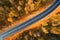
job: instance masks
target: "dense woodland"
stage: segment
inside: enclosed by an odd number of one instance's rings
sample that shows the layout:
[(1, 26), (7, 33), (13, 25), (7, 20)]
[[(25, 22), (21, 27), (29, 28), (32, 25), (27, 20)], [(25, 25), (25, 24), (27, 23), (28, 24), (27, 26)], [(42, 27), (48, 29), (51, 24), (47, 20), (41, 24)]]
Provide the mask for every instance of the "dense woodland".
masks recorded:
[[(41, 26), (37, 28), (32, 29), (25, 31), (21, 34), (18, 34), (16, 38), (13, 39), (16, 40), (60, 40), (60, 13), (59, 11), (56, 15), (48, 19), (48, 22), (46, 22), (43, 24), (41, 24)], [(46, 31), (45, 32), (45, 30), (46, 30)]]
[(43, 7), (47, 4), (52, 2), (54, 0), (0, 0), (0, 29), (1, 29), (7, 26), (20, 19), (22, 18), (20, 17), (30, 14), (32, 14), (30, 13), (37, 10), (41, 7)]

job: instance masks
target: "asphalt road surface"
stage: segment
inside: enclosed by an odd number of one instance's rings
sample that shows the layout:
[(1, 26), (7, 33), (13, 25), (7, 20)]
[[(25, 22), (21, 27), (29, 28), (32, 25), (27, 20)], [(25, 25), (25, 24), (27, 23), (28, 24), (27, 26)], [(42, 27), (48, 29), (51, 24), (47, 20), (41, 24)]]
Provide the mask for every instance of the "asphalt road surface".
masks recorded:
[(0, 35), (0, 40), (2, 40), (10, 35), (11, 35), (17, 32), (17, 31), (21, 31), (19, 30), (26, 28), (27, 26), (32, 24), (40, 20), (51, 13), (55, 8), (57, 8), (58, 5), (60, 5), (60, 0), (55, 0), (55, 1), (50, 7), (40, 14), (39, 14), (33, 18), (29, 20), (24, 23), (22, 23), (22, 24), (15, 27), (1, 34)]

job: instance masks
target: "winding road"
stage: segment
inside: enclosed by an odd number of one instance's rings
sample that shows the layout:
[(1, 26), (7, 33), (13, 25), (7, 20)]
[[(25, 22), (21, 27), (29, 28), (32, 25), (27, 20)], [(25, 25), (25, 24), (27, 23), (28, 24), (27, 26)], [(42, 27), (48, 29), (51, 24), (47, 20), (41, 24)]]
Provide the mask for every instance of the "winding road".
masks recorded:
[(57, 8), (58, 5), (60, 5), (60, 0), (55, 0), (55, 1), (50, 7), (40, 14), (39, 14), (33, 18), (23, 23), (22, 24), (15, 27), (10, 30), (7, 31), (1, 34), (0, 35), (0, 40), (2, 40), (10, 35), (11, 35), (17, 32), (18, 31), (20, 31), (22, 29), (27, 27), (27, 26), (32, 24), (42, 19), (48, 15), (56, 8)]

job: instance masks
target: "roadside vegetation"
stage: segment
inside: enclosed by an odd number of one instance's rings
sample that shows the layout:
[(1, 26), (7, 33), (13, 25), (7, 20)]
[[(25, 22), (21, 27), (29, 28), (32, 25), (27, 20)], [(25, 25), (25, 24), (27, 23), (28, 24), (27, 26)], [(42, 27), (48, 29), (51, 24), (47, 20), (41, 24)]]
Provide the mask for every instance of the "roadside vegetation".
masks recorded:
[(12, 39), (15, 40), (60, 40), (60, 12), (56, 13), (56, 15), (52, 17), (47, 20), (48, 22), (43, 23), (45, 24), (41, 24), (41, 26), (36, 28), (30, 29), (25, 31), (21, 34), (19, 34), (14, 38)]
[(0, 0), (0, 30), (10, 25), (16, 21), (20, 19), (24, 16), (31, 14), (31, 12), (38, 10), (40, 7), (43, 7), (47, 4), (52, 2), (54, 0)]

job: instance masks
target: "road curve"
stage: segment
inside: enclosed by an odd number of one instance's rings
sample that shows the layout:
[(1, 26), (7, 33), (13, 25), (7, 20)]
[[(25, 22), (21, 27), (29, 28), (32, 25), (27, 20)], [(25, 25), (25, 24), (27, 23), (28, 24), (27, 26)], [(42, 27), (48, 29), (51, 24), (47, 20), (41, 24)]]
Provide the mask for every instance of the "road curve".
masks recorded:
[(10, 35), (11, 35), (22, 29), (27, 27), (27, 26), (32, 24), (39, 20), (40, 20), (46, 16), (50, 14), (50, 12), (51, 12), (60, 4), (60, 0), (55, 0), (55, 2), (46, 10), (40, 14), (29, 20), (22, 24), (17, 26), (14, 28), (12, 28), (12, 29), (5, 32), (1, 34), (0, 35), (0, 39), (2, 40)]

